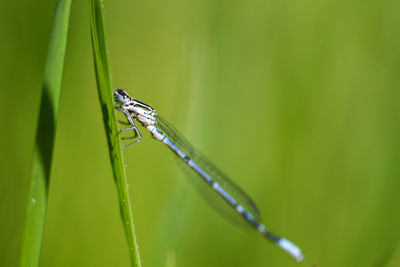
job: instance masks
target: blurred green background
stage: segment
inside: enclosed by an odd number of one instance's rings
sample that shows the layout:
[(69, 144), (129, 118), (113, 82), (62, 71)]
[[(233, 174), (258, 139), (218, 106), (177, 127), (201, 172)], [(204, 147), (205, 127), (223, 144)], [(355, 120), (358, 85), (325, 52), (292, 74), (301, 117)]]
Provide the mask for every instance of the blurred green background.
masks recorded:
[[(305, 252), (305, 260), (300, 264), (253, 232), (237, 228), (216, 214), (183, 177), (170, 150), (155, 142), (143, 128), (144, 141), (125, 152), (137, 237), (144, 266), (400, 266), (400, 107), (400, 1), (382, 1), (291, 1), (283, 0), (151, 1), (105, 1), (105, 14), (114, 87), (123, 87), (134, 97), (153, 106), (205, 154), (251, 195), (260, 208), (267, 226), (298, 244)], [(129, 266), (129, 255), (120, 217), (116, 190), (112, 176), (93, 69), (87, 1), (73, 1), (48, 208), (40, 266)], [(0, 1), (0, 80), (3, 85), (0, 91), (0, 217), (0, 266), (16, 266), (22, 231), (30, 163), (37, 120), (43, 73), (55, 1)]]

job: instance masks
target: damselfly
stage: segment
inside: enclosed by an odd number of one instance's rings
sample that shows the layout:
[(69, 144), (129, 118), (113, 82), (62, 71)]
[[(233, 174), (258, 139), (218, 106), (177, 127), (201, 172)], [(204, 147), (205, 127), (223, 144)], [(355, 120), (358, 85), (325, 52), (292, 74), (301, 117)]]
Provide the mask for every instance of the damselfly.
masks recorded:
[(142, 137), (134, 121), (134, 118), (150, 131), (153, 137), (167, 145), (179, 158), (183, 160), (184, 164), (190, 168), (192, 173), (197, 174), (194, 181), (208, 197), (208, 201), (215, 207), (220, 208), (225, 208), (229, 211), (230, 218), (248, 225), (260, 232), (262, 235), (287, 252), (299, 261), (303, 260), (303, 255), (299, 247), (290, 241), (271, 232), (266, 227), (260, 220), (260, 215), (257, 207), (248, 195), (237, 186), (222, 172), (200, 153), (173, 127), (165, 120), (160, 117), (152, 107), (132, 98), (122, 89), (116, 89), (114, 93), (114, 101), (118, 104), (116, 108), (125, 114), (130, 126), (120, 131), (134, 130), (138, 136), (138, 140), (123, 147), (123, 149), (142, 141)]

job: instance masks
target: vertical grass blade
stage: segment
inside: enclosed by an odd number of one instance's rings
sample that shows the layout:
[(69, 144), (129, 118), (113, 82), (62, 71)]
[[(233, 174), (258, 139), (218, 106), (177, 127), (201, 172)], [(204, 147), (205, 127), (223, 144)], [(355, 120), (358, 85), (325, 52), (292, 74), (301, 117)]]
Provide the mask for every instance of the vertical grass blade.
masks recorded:
[(34, 266), (38, 266), (46, 211), (54, 143), (56, 130), (61, 86), (65, 52), (66, 48), (69, 17), (70, 12), (71, 0), (59, 0), (56, 6), (54, 20), (50, 39), (44, 77), (38, 125), (32, 161), (30, 181), (28, 190), (26, 216), (22, 244), (20, 251), (19, 267)]
[(105, 31), (104, 27), (103, 4), (102, 0), (90, 0), (90, 19), (93, 53), (96, 77), (99, 96), (101, 106), (103, 115), (103, 119), (109, 148), (109, 152), (113, 173), (117, 188), (119, 198), (121, 215), (129, 247), (131, 260), (131, 265), (137, 267), (141, 266), (139, 253), (134, 230), (132, 210), (130, 204), (127, 181), (123, 161), (123, 156), (121, 150), (119, 131), (116, 118), (113, 98), (112, 93), (112, 86)]

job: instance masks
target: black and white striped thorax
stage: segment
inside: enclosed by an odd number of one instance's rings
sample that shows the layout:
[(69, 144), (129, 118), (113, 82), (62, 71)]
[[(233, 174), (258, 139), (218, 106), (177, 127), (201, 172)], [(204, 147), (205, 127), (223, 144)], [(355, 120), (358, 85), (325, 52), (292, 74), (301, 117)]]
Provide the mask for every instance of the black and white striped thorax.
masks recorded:
[(151, 106), (130, 97), (126, 92), (121, 89), (117, 89), (114, 93), (114, 98), (115, 102), (119, 103), (121, 108), (125, 114), (129, 114), (132, 118), (136, 118), (139, 122), (151, 132), (154, 138), (161, 141), (166, 135), (160, 131), (156, 126), (157, 122), (156, 118), (157, 114), (156, 112)]

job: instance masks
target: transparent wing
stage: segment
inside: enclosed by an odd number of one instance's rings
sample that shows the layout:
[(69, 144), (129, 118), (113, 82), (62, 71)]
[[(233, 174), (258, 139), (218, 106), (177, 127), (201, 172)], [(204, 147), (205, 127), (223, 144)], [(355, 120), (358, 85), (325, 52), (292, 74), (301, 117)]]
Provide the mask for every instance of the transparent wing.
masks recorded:
[[(256, 220), (260, 222), (260, 214), (258, 208), (250, 197), (241, 189), (235, 184), (220, 170), (205, 157), (194, 148), (175, 128), (164, 119), (157, 114), (157, 127), (166, 134), (168, 138), (195, 162), (227, 192), (241, 205), (249, 212), (253, 215)], [(195, 186), (210, 205), (220, 214), (234, 224), (241, 226), (250, 226), (246, 219), (224, 200), (224, 198), (220, 195), (202, 179), (186, 164), (180, 164), (184, 170), (185, 174)]]

